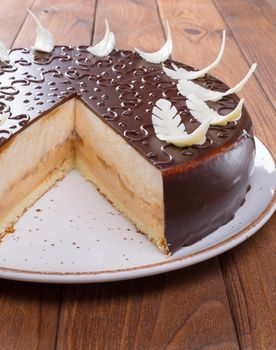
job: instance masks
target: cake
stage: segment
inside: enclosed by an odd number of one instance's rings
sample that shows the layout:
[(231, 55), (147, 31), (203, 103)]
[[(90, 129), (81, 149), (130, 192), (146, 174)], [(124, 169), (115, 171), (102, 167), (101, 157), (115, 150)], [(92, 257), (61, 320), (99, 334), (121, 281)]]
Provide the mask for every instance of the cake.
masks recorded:
[[(249, 187), (249, 177), (253, 165), (255, 148), (250, 117), (244, 106), (240, 118), (225, 125), (209, 125), (204, 143), (180, 147), (160, 139), (157, 134), (152, 119), (153, 110), (159, 100), (166, 99), (175, 107), (188, 133), (192, 133), (200, 124), (187, 106), (187, 99), (179, 92), (177, 81), (167, 75), (162, 64), (148, 62), (136, 52), (116, 49), (104, 57), (93, 56), (85, 47), (55, 46), (51, 53), (43, 53), (30, 49), (12, 49), (9, 55), (10, 62), (0, 64), (0, 114), (8, 116), (0, 128), (0, 231), (3, 235), (32, 204), (52, 186), (74, 168), (78, 169), (84, 178), (94, 183), (103, 195), (165, 254), (171, 254), (183, 246), (196, 242), (231, 220), (244, 201)], [(235, 109), (239, 101), (237, 95), (231, 94), (216, 102), (207, 103), (223, 116)], [(200, 85), (221, 92), (229, 89), (224, 83), (208, 74), (199, 80)], [(179, 67), (191, 71), (195, 69), (169, 59), (164, 62), (167, 68)]]

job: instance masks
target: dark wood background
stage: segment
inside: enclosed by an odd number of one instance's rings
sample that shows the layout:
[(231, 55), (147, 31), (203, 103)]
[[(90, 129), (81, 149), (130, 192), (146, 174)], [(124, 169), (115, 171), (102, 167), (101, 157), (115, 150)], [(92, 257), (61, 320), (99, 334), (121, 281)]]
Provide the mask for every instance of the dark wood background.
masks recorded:
[[(90, 285), (44, 285), (0, 280), (0, 350), (65, 349), (182, 349), (276, 349), (276, 253), (276, 217), (274, 216), (256, 235), (236, 248), (216, 258), (186, 269), (154, 277), (130, 281)], [(55, 36), (56, 44), (88, 44), (101, 38), (104, 30), (104, 18), (108, 18), (119, 48), (141, 47), (146, 50), (157, 50), (164, 41), (164, 23), (167, 18), (172, 28), (174, 43), (173, 58), (198, 67), (203, 67), (214, 59), (220, 44), (222, 29), (227, 28), (227, 44), (223, 60), (214, 73), (229, 84), (237, 83), (254, 61), (258, 62), (257, 72), (242, 92), (247, 107), (253, 119), (256, 135), (276, 153), (275, 101), (276, 51), (275, 42), (276, 2), (272, 0), (185, 0), (181, 1), (151, 0), (68, 0), (64, 1), (46, 0), (0, 0), (0, 38), (9, 47), (29, 47), (33, 43), (35, 26), (25, 10), (30, 7)]]

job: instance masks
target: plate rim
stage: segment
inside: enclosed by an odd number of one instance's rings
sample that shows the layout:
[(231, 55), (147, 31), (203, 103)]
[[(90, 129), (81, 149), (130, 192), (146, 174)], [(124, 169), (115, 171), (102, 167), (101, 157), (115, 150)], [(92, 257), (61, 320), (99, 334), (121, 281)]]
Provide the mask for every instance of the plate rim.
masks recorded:
[[(246, 226), (231, 236), (215, 244), (184, 256), (173, 258), (169, 258), (164, 261), (143, 265), (126, 268), (97, 271), (88, 271), (80, 272), (78, 271), (64, 272), (42, 271), (28, 270), (12, 268), (0, 266), (0, 278), (34, 282), (57, 283), (92, 283), (114, 281), (144, 277), (163, 273), (193, 265), (209, 259), (231, 249), (246, 240), (258, 231), (270, 218), (276, 209), (276, 191), (274, 191), (272, 198), (265, 209), (261, 212), (257, 218)], [(269, 154), (275, 165), (275, 159), (270, 149), (255, 135), (255, 139), (259, 141)]]

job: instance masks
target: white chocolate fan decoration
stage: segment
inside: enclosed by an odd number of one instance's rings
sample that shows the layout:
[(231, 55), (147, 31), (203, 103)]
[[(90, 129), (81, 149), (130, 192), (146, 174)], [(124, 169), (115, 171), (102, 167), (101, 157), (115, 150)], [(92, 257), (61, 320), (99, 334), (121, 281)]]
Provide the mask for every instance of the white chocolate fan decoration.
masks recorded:
[(0, 61), (7, 62), (11, 61), (10, 60), (9, 56), (9, 52), (7, 48), (5, 46), (1, 40), (0, 42)]
[(206, 139), (206, 134), (210, 124), (209, 120), (205, 120), (197, 129), (190, 134), (186, 133), (186, 128), (179, 115), (176, 108), (172, 106), (171, 102), (165, 99), (159, 99), (153, 108), (152, 113), (152, 121), (154, 129), (156, 135), (159, 139), (175, 145), (175, 146), (180, 147), (188, 146), (193, 145), (200, 145), (204, 143)]
[(7, 112), (1, 114), (0, 112), (0, 126), (4, 124), (8, 119), (9, 117), (9, 113)]
[(180, 80), (182, 79), (189, 80), (197, 79), (202, 77), (216, 67), (220, 62), (222, 58), (224, 52), (226, 35), (225, 30), (222, 33), (222, 41), (220, 50), (218, 55), (216, 59), (213, 63), (206, 67), (200, 70), (196, 71), (189, 71), (181, 67), (177, 67), (173, 62), (172, 65), (173, 69), (166, 68), (163, 64), (163, 69), (166, 74), (167, 75), (171, 78), (173, 79)]
[(157, 64), (165, 61), (168, 59), (172, 52), (172, 39), (171, 32), (168, 21), (166, 22), (167, 30), (167, 39), (165, 43), (160, 50), (150, 53), (145, 52), (137, 48), (134, 49), (143, 59), (151, 63), (153, 63)]
[(213, 109), (211, 108), (204, 102), (194, 95), (188, 95), (187, 99), (186, 104), (190, 111), (192, 115), (198, 122), (203, 123), (207, 121), (212, 125), (225, 126), (228, 122), (232, 121), (236, 121), (240, 119), (242, 115), (242, 107), (245, 99), (241, 99), (235, 109), (231, 112), (226, 115), (221, 115)]
[(223, 98), (223, 97), (231, 94), (236, 93), (242, 89), (256, 69), (257, 65), (255, 62), (251, 67), (249, 71), (243, 79), (237, 84), (232, 88), (231, 88), (224, 92), (215, 91), (207, 89), (191, 81), (187, 80), (180, 80), (177, 85), (178, 90), (183, 96), (187, 96), (190, 94), (194, 95), (203, 101), (214, 101), (214, 102), (218, 101)]
[(88, 47), (87, 50), (92, 54), (98, 57), (103, 57), (109, 55), (113, 50), (115, 46), (115, 37), (113, 32), (110, 32), (110, 28), (107, 20), (105, 18), (105, 23), (106, 31), (103, 39), (95, 45), (93, 46)]
[(44, 27), (40, 22), (33, 12), (28, 9), (28, 12), (32, 17), (35, 21), (37, 25), (36, 32), (36, 36), (35, 43), (33, 47), (35, 50), (43, 52), (50, 53), (53, 51), (54, 47), (54, 41), (53, 36), (49, 31), (49, 30)]

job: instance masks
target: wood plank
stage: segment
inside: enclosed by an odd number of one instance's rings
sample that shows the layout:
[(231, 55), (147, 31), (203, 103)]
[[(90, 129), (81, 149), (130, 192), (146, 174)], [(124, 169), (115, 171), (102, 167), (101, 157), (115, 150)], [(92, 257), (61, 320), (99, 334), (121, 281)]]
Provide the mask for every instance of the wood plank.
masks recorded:
[[(10, 282), (6, 281), (0, 281), (0, 346), (1, 350), (48, 349), (54, 349), (55, 345), (58, 319), (59, 314), (60, 294), (61, 288), (58, 284), (57, 286)], [(37, 15), (44, 25), (49, 27), (56, 39), (57, 43), (64, 44), (81, 43), (83, 38), (84, 42), (91, 40), (94, 7), (94, 3), (90, 1), (81, 1), (77, 2), (73, 0), (64, 2), (48, 1), (46, 5), (44, 1), (36, 1), (32, 9)], [(11, 0), (8, 6), (6, 1), (2, 8), (0, 18), (5, 18), (9, 19), (6, 34), (7, 42), (13, 43), (14, 39), (13, 35), (18, 32), (25, 15), (24, 3), (28, 7), (32, 3), (25, 1), (15, 1)], [(33, 42), (35, 25), (28, 17), (14, 43), (14, 47), (31, 46)]]
[(0, 336), (0, 346), (1, 350), (49, 349), (54, 349), (57, 324), (59, 309), (59, 303), (60, 285), (47, 285), (27, 283), (12, 282), (0, 280)]
[[(55, 41), (55, 45), (80, 45), (90, 43), (93, 27), (93, 21), (95, 6), (95, 0), (67, 1), (58, 2), (55, 0), (47, 0), (47, 2), (41, 0), (37, 0), (32, 7), (32, 11), (37, 15), (43, 25), (49, 29), (54, 36)], [(35, 31), (36, 25), (31, 16), (28, 16), (14, 44), (15, 47), (29, 47), (33, 45), (35, 37)]]
[[(69, 286), (64, 289), (64, 303), (61, 310), (60, 331), (58, 338), (58, 348), (70, 349), (107, 348), (142, 348), (161, 349), (165, 347), (173, 349), (190, 349), (206, 347), (224, 349), (234, 349), (238, 347), (230, 315), (224, 286), (217, 259), (213, 260), (185, 270), (142, 280), (91, 286)], [(20, 284), (13, 282), (0, 282), (0, 308), (3, 313), (1, 324), (7, 323), (0, 331), (1, 347), (3, 342), (7, 349), (42, 348), (51, 349), (57, 316), (56, 309), (58, 292), (54, 288), (59, 286), (39, 286)], [(127, 47), (140, 46), (144, 49), (157, 49), (164, 40), (156, 15), (147, 15), (145, 8), (155, 11), (155, 2), (145, 2), (144, 6), (136, 2), (130, 3), (125, 1), (112, 6), (112, 1), (99, 2), (99, 15), (96, 30), (96, 35), (101, 38), (103, 17), (108, 17), (114, 31), (122, 33), (117, 37), (118, 47)], [(258, 322), (251, 299), (258, 294), (265, 295), (268, 306), (263, 313), (275, 306), (270, 298), (273, 291), (271, 282), (267, 275), (267, 265), (271, 260), (265, 261), (267, 243), (272, 246), (274, 241), (262, 242), (254, 258), (263, 250), (261, 262), (257, 259), (252, 272), (255, 276), (253, 289), (246, 289), (245, 294), (239, 294), (237, 301), (230, 297), (231, 307), (243, 302), (245, 306), (249, 295), (251, 313), (246, 325), (247, 329), (251, 324), (251, 317), (256, 316), (253, 323), (256, 329), (253, 334), (262, 336), (244, 340), (240, 338), (243, 345), (254, 344), (256, 339), (267, 349), (271, 348), (265, 338), (269, 332), (271, 325), (268, 320), (267, 332), (261, 332), (263, 329), (264, 313)], [(88, 43), (86, 20), (79, 17), (78, 27), (71, 26), (70, 13), (60, 19), (63, 31), (42, 10), (49, 11), (41, 1), (35, 4), (43, 19), (44, 24), (54, 29), (54, 33), (60, 44), (67, 43)], [(234, 297), (235, 288), (243, 289), (245, 277), (250, 282), (245, 270), (253, 264), (249, 258), (244, 268), (241, 263), (242, 255), (229, 260), (231, 265), (223, 264), (223, 272), (231, 277), (226, 279), (229, 294)], [(19, 46), (28, 46), (34, 41), (30, 33), (35, 26), (31, 22), (18, 40)], [(262, 294), (256, 273), (264, 268), (264, 290)], [(257, 311), (262, 311), (262, 304), (256, 299)], [(152, 33), (157, 34), (157, 41), (145, 40), (152, 38)], [(143, 24), (152, 22), (149, 30), (144, 28)], [(138, 12), (131, 12), (132, 6), (136, 8)], [(50, 5), (55, 7), (57, 2), (52, 1)], [(57, 6), (69, 6), (68, 2)], [(78, 29), (79, 24), (82, 28), (81, 35)], [(245, 258), (250, 253), (244, 250)], [(50, 298), (50, 309), (46, 302)], [(233, 313), (237, 320), (239, 315), (237, 310), (237, 314)], [(42, 309), (39, 315), (40, 299)], [(237, 325), (242, 326), (243, 319)], [(15, 322), (19, 319), (23, 324)], [(67, 11), (72, 11), (72, 5)], [(275, 224), (270, 230), (275, 230)], [(72, 38), (67, 36), (69, 31)], [(92, 32), (92, 25), (88, 25)]]
[(252, 349), (256, 348), (261, 349), (272, 350), (276, 349), (276, 335), (275, 331), (276, 327), (276, 271), (275, 267), (276, 246), (275, 242), (276, 222), (276, 215), (260, 231), (247, 242), (239, 246), (221, 257), (221, 263), (228, 293), (232, 312), (240, 342), (242, 349)]
[(57, 349), (94, 349), (157, 349), (200, 349), (204, 348), (221, 349), (239, 349), (232, 325), (232, 321), (225, 295), (225, 288), (220, 271), (212, 260), (202, 264), (182, 270), (159, 276), (137, 280), (97, 285), (75, 286), (69, 286), (64, 289), (63, 300), (61, 311)]
[[(160, 12), (163, 22), (167, 19), (169, 20), (173, 34), (174, 44), (173, 57), (178, 60), (182, 61), (198, 68), (203, 68), (213, 61), (217, 54), (221, 43), (221, 33), (223, 29), (227, 29), (226, 47), (222, 61), (217, 68), (212, 71), (213, 74), (231, 86), (241, 80), (241, 79), (249, 69), (249, 65), (240, 51), (233, 37), (231, 32), (227, 27), (211, 0), (201, 0), (195, 1), (191, 0), (179, 1), (174, 1), (158, 0), (160, 7)], [(274, 123), (273, 116), (276, 114), (274, 110), (254, 76), (238, 95), (246, 99), (245, 104), (252, 118), (254, 126), (255, 134), (269, 146), (273, 152), (276, 152), (276, 128), (270, 128)], [(251, 60), (250, 65), (255, 61)], [(175, 36), (179, 34), (178, 39)]]
[(272, 104), (276, 107), (276, 93), (275, 95), (276, 81), (275, 73), (276, 71), (276, 62), (275, 58), (276, 46), (276, 29), (275, 25), (276, 17), (276, 3), (268, 0), (244, 0), (222, 1), (214, 0), (216, 5), (233, 34), (238, 43), (241, 50), (249, 62), (255, 61), (259, 63), (256, 75), (260, 84), (264, 89)]
[(123, 49), (133, 49), (134, 47), (138, 47), (144, 50), (157, 50), (164, 42), (164, 34), (157, 12), (155, 1), (152, 0), (148, 1), (135, 1), (130, 3), (129, 0), (120, 0), (115, 4), (113, 0), (101, 0), (98, 2), (95, 25), (95, 33), (93, 38), (93, 42), (96, 42), (101, 39), (104, 33), (104, 19), (107, 18), (110, 23), (110, 26), (116, 37), (116, 47)]
[[(160, 276), (134, 281), (85, 286), (65, 286), (61, 308), (57, 349), (168, 349), (191, 349), (207, 347), (225, 349), (238, 349), (238, 344), (230, 312), (224, 283), (217, 258), (192, 268)], [(108, 18), (110, 25), (116, 36), (117, 47), (129, 49), (138, 46), (146, 50), (153, 50), (159, 48), (164, 41), (164, 36), (158, 15), (155, 1), (147, 1), (131, 2), (124, 0), (116, 3), (111, 0), (98, 1), (95, 26), (95, 42), (101, 38), (104, 32), (104, 18)]]
[(10, 0), (8, 1), (4, 0), (0, 0), (0, 9), (1, 7), (0, 16), (1, 29), (0, 34), (0, 40), (9, 48), (11, 47), (15, 39), (17, 34), (21, 27), (26, 17), (26, 9), (30, 7), (34, 0), (24, 0), (20, 1), (16, 0)]
[[(273, 336), (268, 336), (275, 328), (275, 289), (275, 256), (276, 246), (275, 233), (276, 217), (274, 217), (259, 233), (247, 242), (226, 254), (220, 259), (232, 310), (241, 348), (248, 349), (254, 348), (257, 344), (264, 349), (276, 348)], [(202, 0), (195, 2), (191, 0), (185, 1), (185, 7), (182, 3), (175, 1), (169, 3), (165, 1), (159, 0), (161, 19), (169, 18), (173, 32), (177, 31), (182, 33), (183, 40), (175, 40), (179, 49), (188, 47), (190, 48), (182, 53), (188, 63), (201, 67), (205, 66), (215, 56), (220, 40), (220, 31), (226, 26), (212, 1)], [(271, 130), (274, 112), (257, 81), (253, 79), (239, 95), (247, 97), (246, 104), (252, 116), (257, 135), (261, 137), (275, 151), (275, 129)], [(247, 63), (240, 51), (229, 30), (225, 55), (218, 69), (214, 73), (230, 84), (238, 81), (247, 67)], [(261, 121), (259, 115), (263, 116)]]

